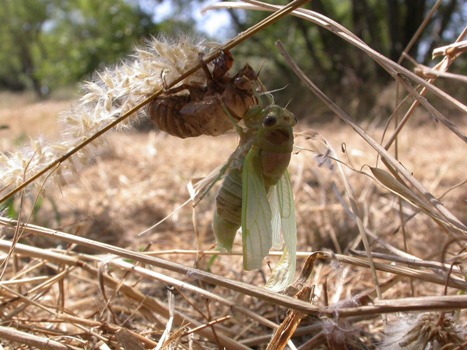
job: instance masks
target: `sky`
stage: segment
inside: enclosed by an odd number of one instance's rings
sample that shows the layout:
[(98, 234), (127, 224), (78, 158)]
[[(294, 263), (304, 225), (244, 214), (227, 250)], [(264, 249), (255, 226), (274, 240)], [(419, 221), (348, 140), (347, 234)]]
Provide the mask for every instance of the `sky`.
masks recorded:
[(164, 0), (160, 3), (153, 0), (140, 0), (139, 2), (142, 9), (148, 13), (153, 14), (153, 20), (157, 23), (169, 18), (183, 18), (183, 16), (187, 16), (187, 18), (193, 18), (197, 24), (197, 29), (203, 32), (209, 36), (218, 39), (224, 39), (229, 35), (230, 23), (230, 17), (227, 10), (214, 10), (201, 14), (201, 9), (209, 4), (219, 2), (215, 0), (210, 0), (197, 2), (193, 2), (185, 14), (176, 13), (173, 5), (173, 1), (168, 0)]

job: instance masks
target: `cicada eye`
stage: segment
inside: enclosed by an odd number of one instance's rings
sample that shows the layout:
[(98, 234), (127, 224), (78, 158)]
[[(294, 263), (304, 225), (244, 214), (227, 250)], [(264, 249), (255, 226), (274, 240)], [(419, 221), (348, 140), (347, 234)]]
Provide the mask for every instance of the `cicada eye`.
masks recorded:
[(298, 123), (298, 119), (297, 118), (294, 114), (290, 113), (290, 114), (287, 118), (286, 116), (286, 121), (291, 125), (293, 126), (297, 124)]
[(263, 121), (263, 126), (267, 127), (271, 127), (276, 125), (277, 123), (277, 117), (273, 114), (269, 114)]

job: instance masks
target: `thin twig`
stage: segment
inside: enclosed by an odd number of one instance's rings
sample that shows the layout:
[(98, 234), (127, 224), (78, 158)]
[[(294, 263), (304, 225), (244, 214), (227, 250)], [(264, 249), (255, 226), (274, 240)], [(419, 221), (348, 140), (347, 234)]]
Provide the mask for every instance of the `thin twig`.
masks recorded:
[[(26, 231), (30, 231), (57, 240), (61, 240), (73, 243), (105, 253), (116, 255), (122, 258), (129, 259), (185, 275), (194, 280), (206, 282), (266, 301), (266, 302), (303, 312), (310, 315), (328, 314), (332, 316), (336, 305), (324, 309), (269, 290), (245, 283), (236, 281), (211, 273), (182, 265), (171, 261), (148, 256), (147, 255), (74, 235), (52, 230), (29, 224), (19, 225)], [(459, 289), (467, 289), (467, 282), (452, 277), (448, 279), (435, 274), (400, 266), (395, 266), (388, 264), (376, 264), (375, 267), (384, 271), (424, 280), (442, 285), (446, 283), (451, 287)], [(74, 266), (80, 261), (63, 255), (18, 244), (17, 251), (30, 256), (44, 258), (43, 254), (47, 253), (47, 259), (59, 262), (69, 261)], [(366, 259), (341, 255), (339, 261), (353, 263), (360, 266), (369, 267)], [(0, 224), (12, 227), (18, 223), (13, 220), (0, 217)], [(12, 243), (0, 240), (0, 249), (10, 249)], [(333, 259), (333, 255), (325, 252), (317, 252), (316, 254), (321, 254)], [(453, 309), (455, 309), (460, 301), (455, 301)], [(434, 304), (435, 309), (444, 305)], [(347, 317), (347, 313), (341, 314)]]
[(432, 195), (423, 185), (414, 178), (411, 172), (410, 172), (404, 167), (383, 147), (379, 144), (346, 113), (328, 97), (311, 81), (307, 77), (296, 63), (290, 58), (291, 67), (304, 84), (324, 103), (344, 121), (349, 125), (372, 147), (382, 156), (385, 163), (390, 169), (397, 169), (398, 172), (415, 187), (434, 208), (441, 213), (444, 217), (441, 222), (445, 225), (446, 229), (454, 229), (462, 234), (467, 235), (467, 227), (446, 208), (442, 204), (439, 200)]
[(257, 33), (304, 4), (311, 0), (296, 0), (283, 7), (255, 25), (251, 27), (226, 43), (213, 52), (203, 57), (203, 60), (171, 82), (167, 83), (164, 89), (159, 89), (146, 99), (131, 109), (127, 112), (120, 116), (97, 132), (46, 166), (40, 171), (12, 190), (0, 199), (0, 203), (11, 197), (36, 180), (48, 171), (61, 164), (70, 157), (99, 137), (110, 130), (156, 98), (160, 95), (167, 89), (169, 89), (203, 67), (205, 63), (210, 62), (222, 54), (222, 52), (227, 51), (238, 45)]

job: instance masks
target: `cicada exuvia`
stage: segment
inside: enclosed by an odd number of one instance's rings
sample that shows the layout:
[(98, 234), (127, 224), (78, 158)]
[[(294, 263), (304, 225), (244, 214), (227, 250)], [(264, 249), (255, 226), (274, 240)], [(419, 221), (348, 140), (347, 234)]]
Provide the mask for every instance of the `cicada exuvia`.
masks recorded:
[[(157, 98), (149, 104), (147, 111), (154, 124), (161, 130), (178, 137), (183, 138), (205, 135), (218, 136), (233, 128), (236, 121), (240, 120), (250, 107), (258, 103), (255, 94), (259, 85), (255, 71), (247, 64), (233, 77), (229, 76), (228, 72), (232, 65), (233, 59), (230, 52), (226, 51), (219, 58), (214, 61), (214, 67), (211, 72), (206, 65), (203, 66), (207, 79), (206, 85), (192, 84), (185, 84), (169, 90), (162, 96)], [(182, 94), (176, 94), (182, 91), (189, 92)]]

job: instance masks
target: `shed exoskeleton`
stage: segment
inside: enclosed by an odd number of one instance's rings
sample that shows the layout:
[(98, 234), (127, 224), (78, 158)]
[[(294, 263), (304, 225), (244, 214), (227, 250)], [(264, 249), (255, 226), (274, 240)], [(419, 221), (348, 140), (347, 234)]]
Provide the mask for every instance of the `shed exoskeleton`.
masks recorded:
[[(257, 104), (256, 89), (259, 85), (256, 72), (247, 64), (233, 77), (227, 75), (234, 59), (228, 51), (215, 60), (212, 74), (205, 65), (204, 68), (207, 78), (206, 85), (185, 84), (174, 89), (168, 90), (165, 94), (151, 102), (147, 108), (147, 112), (157, 128), (170, 134), (181, 138), (194, 137), (202, 135), (218, 136), (232, 129), (237, 121), (241, 119), (252, 105)], [(176, 94), (184, 90), (189, 94)], [(226, 107), (229, 114), (226, 114)]]

